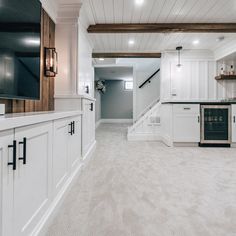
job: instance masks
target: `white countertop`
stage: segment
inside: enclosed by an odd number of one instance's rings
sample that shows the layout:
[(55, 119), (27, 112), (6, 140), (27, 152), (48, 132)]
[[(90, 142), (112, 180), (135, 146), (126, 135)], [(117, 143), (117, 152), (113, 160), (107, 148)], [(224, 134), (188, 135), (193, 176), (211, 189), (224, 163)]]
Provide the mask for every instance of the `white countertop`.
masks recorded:
[(54, 98), (57, 99), (87, 99), (92, 101), (96, 101), (97, 100), (89, 95), (85, 94), (79, 95), (78, 93), (76, 96), (76, 94), (74, 95), (55, 95)]
[(63, 118), (76, 116), (78, 115), (82, 115), (82, 111), (51, 111), (49, 112), (39, 112), (19, 113), (7, 114), (3, 116), (0, 116), (0, 131), (26, 126), (35, 124), (54, 120)]

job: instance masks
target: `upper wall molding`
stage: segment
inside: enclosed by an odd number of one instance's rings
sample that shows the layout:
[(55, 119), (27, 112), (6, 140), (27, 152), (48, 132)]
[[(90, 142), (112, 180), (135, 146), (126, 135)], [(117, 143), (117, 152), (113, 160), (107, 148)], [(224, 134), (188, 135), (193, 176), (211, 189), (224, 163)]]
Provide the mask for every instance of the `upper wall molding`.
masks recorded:
[(66, 23), (64, 24), (78, 23), (78, 19), (80, 14), (80, 11), (82, 4), (81, 2), (77, 3), (63, 3), (59, 4), (58, 8), (57, 17), (57, 23)]
[(54, 0), (40, 0), (42, 4), (43, 9), (44, 9), (55, 23), (56, 23), (57, 17), (57, 13), (58, 5), (56, 1)]

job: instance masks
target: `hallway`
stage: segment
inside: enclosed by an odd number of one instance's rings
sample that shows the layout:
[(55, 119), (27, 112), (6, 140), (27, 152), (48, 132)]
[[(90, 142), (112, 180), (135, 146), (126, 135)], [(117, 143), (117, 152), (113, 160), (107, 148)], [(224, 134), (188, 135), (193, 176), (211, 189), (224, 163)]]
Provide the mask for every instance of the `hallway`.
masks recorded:
[(46, 236), (173, 236), (236, 236), (236, 226), (235, 222), (236, 216), (236, 156), (234, 147), (230, 149), (192, 148), (169, 148), (160, 143), (154, 142), (126, 142), (127, 125), (103, 124), (97, 129), (97, 148), (93, 158), (86, 168), (77, 179), (63, 202), (61, 207), (47, 231)]

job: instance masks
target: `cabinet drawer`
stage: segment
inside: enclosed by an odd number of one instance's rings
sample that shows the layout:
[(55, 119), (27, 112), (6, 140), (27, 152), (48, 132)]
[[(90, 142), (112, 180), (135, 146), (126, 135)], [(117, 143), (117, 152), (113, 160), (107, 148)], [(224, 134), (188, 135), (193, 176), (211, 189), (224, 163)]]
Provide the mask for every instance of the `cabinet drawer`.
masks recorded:
[(200, 108), (199, 104), (176, 104), (174, 105), (173, 106), (173, 113), (176, 114), (180, 114), (178, 113), (185, 114), (199, 114), (200, 112)]

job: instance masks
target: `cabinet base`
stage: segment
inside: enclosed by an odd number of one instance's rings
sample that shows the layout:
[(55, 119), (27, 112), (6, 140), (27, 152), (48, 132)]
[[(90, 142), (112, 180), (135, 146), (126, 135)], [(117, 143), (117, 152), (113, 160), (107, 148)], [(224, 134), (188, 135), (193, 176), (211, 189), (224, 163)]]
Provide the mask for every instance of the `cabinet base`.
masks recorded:
[(226, 148), (224, 147), (230, 148), (231, 146), (231, 144), (207, 144), (199, 143), (199, 147), (213, 147)]

